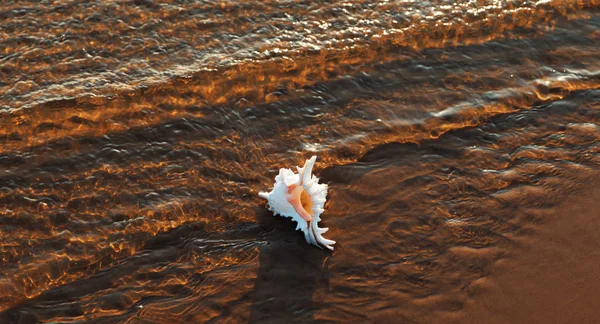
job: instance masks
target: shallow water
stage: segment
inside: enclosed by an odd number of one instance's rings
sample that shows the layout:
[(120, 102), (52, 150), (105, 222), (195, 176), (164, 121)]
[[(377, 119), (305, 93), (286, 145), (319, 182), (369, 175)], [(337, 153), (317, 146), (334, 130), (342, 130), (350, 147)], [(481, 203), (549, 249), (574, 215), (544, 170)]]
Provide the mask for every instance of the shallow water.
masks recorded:
[[(127, 1), (3, 2), (0, 14), (0, 322), (143, 322), (151, 323), (208, 322), (429, 322), (463, 315), (477, 295), (479, 283), (492, 275), (496, 263), (520, 248), (519, 240), (548, 225), (547, 213), (587, 188), (600, 166), (600, 14), (598, 1), (443, 1), (321, 2), (251, 1), (227, 2), (222, 1)], [(315, 172), (331, 188), (322, 224), (330, 229), (326, 236), (338, 242), (333, 254), (307, 245), (290, 220), (272, 216), (256, 193), (270, 188), (279, 168), (302, 164), (310, 155), (319, 155)]]

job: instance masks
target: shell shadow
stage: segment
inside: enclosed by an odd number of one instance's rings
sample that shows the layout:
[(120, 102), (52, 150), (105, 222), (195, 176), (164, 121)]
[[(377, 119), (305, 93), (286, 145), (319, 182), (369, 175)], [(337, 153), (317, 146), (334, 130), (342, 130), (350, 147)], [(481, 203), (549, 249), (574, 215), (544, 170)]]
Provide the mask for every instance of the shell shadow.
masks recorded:
[(329, 283), (329, 273), (326, 260), (332, 254), (327, 250), (321, 250), (305, 242), (302, 233), (294, 230), (296, 225), (289, 219), (280, 217), (274, 217), (266, 208), (258, 208), (256, 214), (259, 225), (270, 231), (263, 236), (264, 240), (260, 247), (259, 268), (253, 289), (250, 295), (251, 301), (251, 311), (249, 323), (279, 323), (310, 322), (314, 321), (314, 316), (317, 306), (313, 300), (313, 294), (319, 288), (327, 287)]

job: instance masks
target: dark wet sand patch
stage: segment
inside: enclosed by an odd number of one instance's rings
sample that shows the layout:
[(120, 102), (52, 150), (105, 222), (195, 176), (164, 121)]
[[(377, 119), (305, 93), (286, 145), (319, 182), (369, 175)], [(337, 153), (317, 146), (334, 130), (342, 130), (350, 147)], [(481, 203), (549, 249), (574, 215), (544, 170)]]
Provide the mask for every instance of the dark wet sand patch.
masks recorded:
[(530, 235), (513, 238), (519, 244), (507, 257), (497, 262), (490, 276), (479, 280), (471, 285), (473, 295), (465, 307), (454, 320), (458, 323), (600, 323), (600, 173), (587, 180), (586, 189), (565, 198), (564, 202), (557, 207), (540, 213), (544, 220), (544, 224), (533, 228)]

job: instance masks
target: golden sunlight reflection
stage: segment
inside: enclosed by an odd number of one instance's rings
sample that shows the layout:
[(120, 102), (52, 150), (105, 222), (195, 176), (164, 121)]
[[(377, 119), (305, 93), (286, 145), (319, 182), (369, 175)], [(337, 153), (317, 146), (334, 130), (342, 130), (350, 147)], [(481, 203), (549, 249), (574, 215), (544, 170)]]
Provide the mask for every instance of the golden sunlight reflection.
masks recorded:
[[(351, 322), (386, 322), (392, 318), (418, 322), (455, 320), (486, 283), (494, 265), (546, 221), (544, 216), (570, 195), (583, 191), (600, 166), (600, 60), (599, 1), (333, 1), (326, 3), (307, 1), (143, 1), (84, 3), (8, 2), (0, 8), (0, 315), (0, 322), (148, 322), (159, 323), (304, 321)], [(330, 186), (323, 222), (339, 245), (333, 254), (308, 246), (289, 221), (271, 216), (256, 194), (270, 186), (280, 167), (300, 164), (310, 155), (320, 156), (314, 173)]]

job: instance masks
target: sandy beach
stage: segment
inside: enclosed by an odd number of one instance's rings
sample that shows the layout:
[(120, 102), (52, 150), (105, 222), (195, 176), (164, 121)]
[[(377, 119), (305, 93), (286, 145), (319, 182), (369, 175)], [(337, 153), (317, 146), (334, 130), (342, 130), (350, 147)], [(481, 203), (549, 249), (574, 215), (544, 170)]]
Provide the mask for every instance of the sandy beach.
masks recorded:
[(587, 178), (584, 189), (570, 195), (557, 207), (547, 211), (540, 211), (539, 215), (543, 220), (543, 225), (537, 226), (525, 237), (514, 238), (518, 246), (495, 264), (491, 275), (474, 283), (473, 295), (466, 307), (461, 311), (462, 316), (455, 323), (598, 323), (600, 319), (600, 310), (598, 304), (600, 294), (600, 174)]

